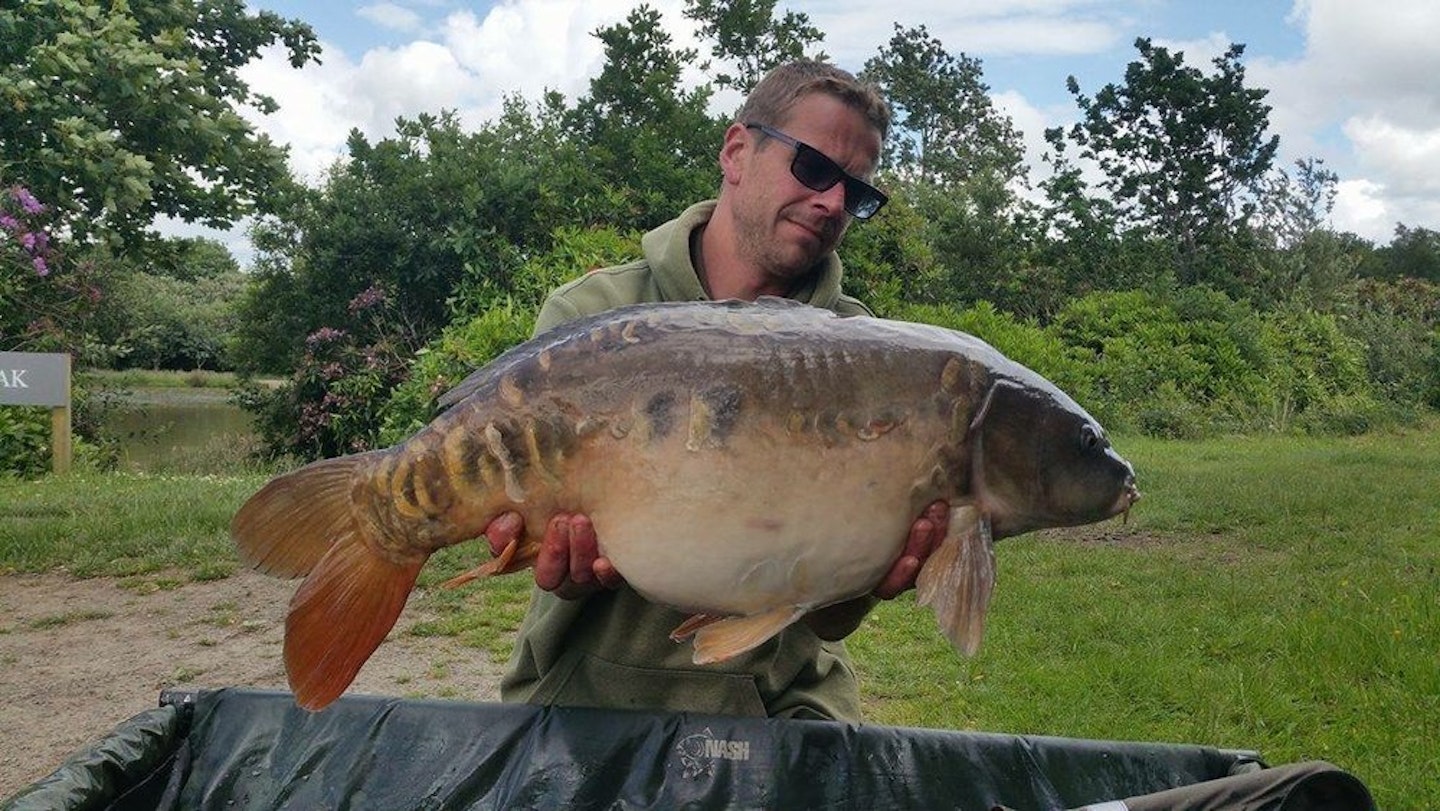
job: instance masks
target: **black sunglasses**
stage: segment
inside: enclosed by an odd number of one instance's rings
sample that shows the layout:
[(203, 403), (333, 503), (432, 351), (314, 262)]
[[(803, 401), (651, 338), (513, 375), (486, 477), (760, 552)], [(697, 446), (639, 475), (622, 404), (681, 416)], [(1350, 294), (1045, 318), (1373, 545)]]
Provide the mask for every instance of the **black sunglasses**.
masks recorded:
[(844, 184), (844, 210), (859, 220), (869, 219), (888, 201), (888, 197), (878, 189), (846, 172), (840, 165), (820, 151), (772, 127), (760, 123), (747, 122), (744, 126), (750, 129), (757, 129), (766, 136), (782, 141), (795, 149), (795, 156), (790, 165), (791, 174), (803, 185), (815, 191), (824, 192), (843, 180)]

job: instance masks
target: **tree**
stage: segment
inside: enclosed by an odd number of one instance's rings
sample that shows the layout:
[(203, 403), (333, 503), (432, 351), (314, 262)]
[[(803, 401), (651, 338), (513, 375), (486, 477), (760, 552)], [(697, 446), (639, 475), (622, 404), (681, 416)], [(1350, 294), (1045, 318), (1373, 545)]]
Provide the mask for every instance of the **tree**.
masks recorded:
[(710, 87), (685, 90), (680, 80), (684, 68), (698, 57), (693, 49), (674, 49), (659, 12), (644, 4), (632, 11), (624, 22), (594, 32), (604, 44), (606, 64), (590, 84), (589, 92), (568, 115), (576, 143), (589, 160), (593, 172), (612, 192), (627, 199), (630, 209), (624, 227), (649, 228), (674, 216), (682, 204), (714, 194), (718, 185), (717, 156), (725, 124), (709, 116)]
[(1414, 278), (1440, 283), (1440, 232), (1422, 227), (1409, 227), (1397, 223), (1394, 236), (1390, 244), (1378, 250), (1375, 262), (1370, 274), (1380, 278), (1391, 279)]
[(288, 180), (284, 152), (244, 120), (236, 109), (247, 104), (267, 113), (277, 107), (272, 99), (252, 91), (236, 73), (270, 44), (281, 41), (296, 69), (317, 58), (320, 46), (309, 26), (268, 12), (250, 14), (242, 0), (149, 0), (133, 3), (96, 0), (30, 0), (0, 8), (0, 180), (21, 183), (52, 206), (74, 243), (103, 235), (129, 247), (145, 240), (155, 218), (165, 216), (224, 229), (263, 204), (269, 189)]
[(93, 349), (92, 362), (99, 366), (182, 370), (231, 368), (227, 348), (234, 338), (239, 304), (249, 281), (224, 246), (209, 239), (165, 239), (150, 244), (145, 252), (121, 257), (104, 246), (94, 246), (85, 251), (81, 261), (108, 269), (101, 294), (104, 304), (90, 321), (88, 343)]
[(1063, 163), (1067, 136), (1079, 149), (1080, 157), (1094, 162), (1106, 177), (1101, 186), (1115, 206), (1119, 228), (1133, 228), (1166, 241), (1173, 251), (1177, 278), (1181, 283), (1208, 282), (1234, 289), (1228, 269), (1237, 264), (1233, 251), (1246, 249), (1255, 198), (1278, 149), (1278, 136), (1267, 136), (1269, 106), (1262, 102), (1268, 90), (1245, 88), (1244, 45), (1234, 44), (1213, 62), (1216, 72), (1211, 76), (1184, 64), (1183, 53), (1173, 53), (1143, 37), (1134, 43), (1142, 58), (1127, 65), (1124, 85), (1107, 84), (1093, 98), (1083, 95), (1075, 77), (1066, 82), (1083, 116), (1068, 132), (1056, 127), (1045, 136)]
[(981, 61), (962, 54), (952, 55), (923, 25), (906, 30), (896, 23), (894, 36), (875, 58), (868, 59), (860, 76), (882, 87), (896, 116), (885, 150), (884, 164), (903, 177), (943, 185), (962, 184), (974, 177), (989, 176), (1007, 181), (1023, 174), (1023, 147), (1010, 119), (997, 111), (982, 80)]
[(823, 41), (823, 33), (811, 24), (805, 13), (788, 12), (778, 21), (774, 19), (776, 0), (687, 0), (684, 15), (700, 24), (697, 34), (714, 42), (710, 53), (717, 59), (734, 63), (737, 73), (715, 72), (713, 63), (708, 61), (701, 65), (701, 71), (712, 75), (716, 87), (734, 89), (746, 95), (769, 70), (783, 63), (808, 56), (815, 59), (827, 59), (823, 52), (807, 53), (807, 47)]
[(982, 63), (963, 54), (953, 55), (922, 26), (905, 30), (896, 24), (894, 37), (865, 65), (860, 76), (883, 89), (895, 114), (883, 161), (886, 182), (920, 214), (919, 223), (941, 269), (939, 282), (911, 294), (923, 301), (970, 301), (986, 299), (1010, 310), (1027, 299), (1015, 294), (1020, 286), (1024, 244), (1014, 225), (1017, 203), (1014, 186), (1024, 181), (1023, 147), (1011, 120), (995, 108), (983, 79)]

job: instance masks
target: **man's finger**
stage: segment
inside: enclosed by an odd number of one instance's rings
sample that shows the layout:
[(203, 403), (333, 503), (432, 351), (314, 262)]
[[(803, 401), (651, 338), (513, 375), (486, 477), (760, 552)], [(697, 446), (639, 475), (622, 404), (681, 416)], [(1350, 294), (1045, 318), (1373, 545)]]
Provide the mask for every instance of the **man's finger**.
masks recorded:
[(570, 570), (570, 526), (568, 516), (558, 513), (548, 523), (539, 554), (534, 565), (536, 584), (543, 590), (554, 591), (567, 581)]
[(593, 526), (586, 515), (575, 515), (570, 517), (567, 523), (570, 537), (569, 550), (569, 577), (576, 584), (588, 584), (595, 580), (594, 566), (599, 555), (598, 545)]
[(524, 526), (523, 518), (519, 513), (512, 511), (507, 511), (493, 519), (485, 529), (484, 534), (490, 547), (492, 556), (499, 556), (509, 544), (519, 538), (523, 532)]

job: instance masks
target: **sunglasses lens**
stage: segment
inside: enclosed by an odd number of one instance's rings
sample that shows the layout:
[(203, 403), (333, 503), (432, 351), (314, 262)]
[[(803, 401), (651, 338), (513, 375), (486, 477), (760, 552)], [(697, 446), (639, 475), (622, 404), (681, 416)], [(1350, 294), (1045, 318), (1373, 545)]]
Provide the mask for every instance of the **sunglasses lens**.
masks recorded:
[(814, 191), (825, 191), (834, 186), (844, 175), (843, 170), (829, 158), (819, 151), (804, 144), (796, 146), (796, 153), (791, 165), (791, 172), (798, 181)]
[(845, 186), (845, 208), (850, 214), (858, 219), (867, 219), (873, 216), (889, 200), (883, 193), (871, 186), (853, 178), (847, 178)]

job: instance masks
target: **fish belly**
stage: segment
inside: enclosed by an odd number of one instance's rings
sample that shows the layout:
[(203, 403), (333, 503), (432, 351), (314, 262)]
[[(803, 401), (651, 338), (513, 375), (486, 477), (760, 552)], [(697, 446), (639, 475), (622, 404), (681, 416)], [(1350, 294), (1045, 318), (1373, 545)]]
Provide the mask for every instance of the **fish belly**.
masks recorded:
[(767, 435), (736, 438), (722, 447), (697, 450), (671, 447), (657, 453), (624, 453), (609, 457), (608, 483), (588, 508), (603, 551), (631, 586), (650, 600), (691, 612), (749, 615), (787, 604), (812, 609), (869, 592), (898, 556), (924, 493), (916, 493), (921, 449), (903, 441), (864, 443), (828, 448), (806, 443), (775, 442)]

